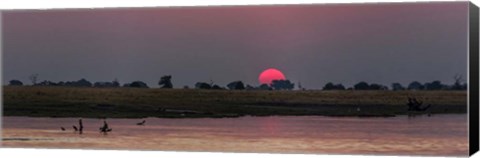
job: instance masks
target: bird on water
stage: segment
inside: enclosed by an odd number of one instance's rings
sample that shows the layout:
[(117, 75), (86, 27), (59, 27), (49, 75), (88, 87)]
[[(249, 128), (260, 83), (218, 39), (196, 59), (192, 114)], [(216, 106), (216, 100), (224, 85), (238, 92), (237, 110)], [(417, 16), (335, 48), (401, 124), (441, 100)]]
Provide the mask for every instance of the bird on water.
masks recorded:
[(83, 132), (83, 126), (82, 119), (79, 119), (79, 134), (82, 134)]
[(143, 120), (142, 122), (136, 124), (139, 125), (145, 125), (146, 121), (147, 120)]
[(111, 127), (110, 129), (105, 119), (104, 121), (104, 125), (103, 126), (99, 128), (101, 134), (102, 132), (105, 136), (109, 131), (110, 133), (112, 131)]

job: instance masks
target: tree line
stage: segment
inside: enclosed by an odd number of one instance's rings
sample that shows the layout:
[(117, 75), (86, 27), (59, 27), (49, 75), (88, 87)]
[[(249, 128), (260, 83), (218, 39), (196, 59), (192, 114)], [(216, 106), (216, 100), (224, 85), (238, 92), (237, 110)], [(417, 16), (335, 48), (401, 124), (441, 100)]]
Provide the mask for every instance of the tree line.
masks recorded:
[[(137, 88), (150, 88), (145, 82), (141, 81), (135, 81), (121, 85), (117, 79), (110, 82), (95, 82), (93, 83), (83, 78), (79, 80), (75, 81), (65, 81), (55, 82), (47, 80), (41, 81), (43, 82), (38, 82), (38, 74), (34, 74), (29, 77), (32, 86), (57, 86), (80, 87), (84, 87), (107, 88), (126, 87)], [(235, 81), (231, 82), (224, 87), (218, 85), (213, 83), (213, 81), (209, 83), (203, 82), (198, 82), (194, 85), (196, 89), (215, 89), (219, 90), (223, 89), (238, 90), (245, 90), (243, 89), (252, 90), (291, 90), (294, 88), (294, 84), (288, 80), (275, 80), (269, 85), (265, 84), (255, 87), (250, 85), (246, 85), (241, 81)], [(158, 83), (161, 88), (167, 88), (165, 89), (173, 88), (172, 79), (172, 75), (167, 75), (161, 77)], [(9, 86), (22, 86), (25, 84), (19, 80), (15, 79), (9, 81)], [(189, 86), (184, 86), (184, 89), (189, 89)]]
[[(406, 86), (401, 85), (403, 84), (397, 83), (392, 83), (391, 86), (391, 90), (396, 91), (405, 90), (467, 90), (467, 83), (462, 83), (462, 77), (459, 75), (455, 75), (454, 78), (455, 81), (453, 85), (450, 85), (444, 84), (440, 81), (436, 80), (431, 82), (427, 82), (423, 84), (417, 81), (413, 81)], [(322, 90), (390, 90), (387, 86), (375, 83), (369, 84), (366, 82), (362, 81), (349, 88), (345, 88), (342, 84), (334, 84), (330, 82), (325, 85)]]
[[(417, 81), (410, 82), (406, 87), (399, 83), (392, 83), (390, 88), (384, 85), (375, 83), (369, 83), (362, 81), (348, 88), (340, 84), (335, 84), (330, 82), (323, 86), (322, 90), (391, 90), (395, 91), (404, 90), (467, 90), (467, 84), (461, 82), (461, 76), (456, 75), (454, 84), (450, 85), (444, 84), (437, 80), (437, 81), (428, 82), (423, 84)], [(144, 81), (135, 81), (121, 85), (117, 79), (105, 82), (95, 82), (93, 83), (83, 78), (76, 81), (66, 81), (54, 82), (46, 80), (37, 83), (38, 78), (38, 74), (33, 74), (29, 78), (33, 86), (58, 86), (81, 87), (110, 88), (120, 87), (143, 88), (150, 88)], [(195, 83), (195, 89), (232, 90), (293, 90), (296, 85), (289, 80), (273, 80), (271, 84), (262, 84), (258, 86), (245, 85), (242, 81), (235, 81), (228, 83), (225, 87), (215, 84), (212, 80), (210, 83), (204, 82), (199, 82)], [(170, 89), (173, 88), (172, 79), (171, 75), (161, 76), (158, 85), (162, 88)], [(9, 81), (9, 86), (23, 86), (24, 84), (19, 80), (14, 79)], [(300, 90), (304, 90), (299, 83), (298, 87)], [(190, 87), (184, 85), (183, 89), (189, 89)]]

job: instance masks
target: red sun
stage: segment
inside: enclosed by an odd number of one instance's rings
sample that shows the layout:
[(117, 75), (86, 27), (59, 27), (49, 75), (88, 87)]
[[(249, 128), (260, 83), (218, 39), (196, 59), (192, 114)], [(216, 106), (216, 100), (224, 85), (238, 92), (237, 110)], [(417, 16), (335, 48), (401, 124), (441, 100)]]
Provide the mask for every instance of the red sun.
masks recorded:
[(280, 71), (276, 69), (272, 68), (271, 68), (264, 70), (259, 76), (258, 81), (259, 79), (260, 84), (266, 84), (271, 85), (272, 81), (275, 80), (285, 80), (285, 78), (284, 74)]

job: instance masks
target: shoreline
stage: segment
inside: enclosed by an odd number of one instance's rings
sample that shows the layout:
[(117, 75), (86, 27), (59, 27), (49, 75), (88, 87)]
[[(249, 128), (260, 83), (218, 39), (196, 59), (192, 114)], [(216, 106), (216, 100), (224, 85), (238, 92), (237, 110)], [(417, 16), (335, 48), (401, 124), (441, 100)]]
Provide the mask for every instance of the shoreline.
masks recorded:
[[(224, 117), (207, 117), (209, 116), (203, 117), (154, 117), (150, 116), (146, 117), (106, 117), (108, 118), (100, 117), (81, 117), (69, 116), (61, 117), (41, 116), (21, 116), (23, 115), (1, 116), (4, 117), (17, 117), (38, 118), (44, 118), (61, 119), (65, 118), (66, 119), (75, 119), (79, 118), (88, 119), (145, 119), (149, 118), (164, 119), (230, 119), (252, 117), (318, 117), (339, 118), (382, 118), (403, 117), (411, 117), (407, 114), (400, 114), (398, 115), (381, 116), (371, 115), (360, 116), (352, 115), (335, 116), (319, 115), (263, 115), (259, 116), (249, 115), (238, 116)], [(435, 114), (432, 114), (432, 116), (439, 115), (467, 115), (467, 113), (439, 113)], [(414, 117), (420, 117), (427, 116), (427, 114), (417, 114), (413, 115), (410, 116)]]
[(318, 116), (341, 117), (392, 117), (402, 115), (408, 115), (406, 102), (408, 97), (415, 97), (424, 102), (424, 106), (431, 104), (431, 108), (422, 114), (467, 114), (466, 91), (337, 91), (321, 91), (317, 90), (299, 91), (257, 91), (235, 90), (209, 90), (187, 89), (149, 89), (127, 88), (87, 88), (65, 87), (21, 87), (3, 86), (4, 107), (3, 116), (54, 117), (112, 118), (144, 118), (148, 117), (167, 118), (225, 118), (249, 116)]

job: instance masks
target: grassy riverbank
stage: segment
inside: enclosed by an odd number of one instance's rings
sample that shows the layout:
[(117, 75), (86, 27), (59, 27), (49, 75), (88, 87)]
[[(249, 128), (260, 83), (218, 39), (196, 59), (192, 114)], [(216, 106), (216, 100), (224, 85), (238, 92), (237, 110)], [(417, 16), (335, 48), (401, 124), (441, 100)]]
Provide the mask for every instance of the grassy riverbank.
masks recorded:
[(86, 88), (64, 87), (35, 87), (25, 86), (21, 87), (9, 86), (3, 86), (3, 115), (9, 116), (56, 117), (77, 117), (100, 118), (104, 117), (119, 118), (159, 117), (174, 118), (217, 117), (236, 117), (248, 115), (257, 116), (284, 115), (312, 115), (335, 116), (391, 116), (407, 114), (406, 108), (407, 96), (415, 97), (427, 104), (433, 104), (428, 111), (433, 114), (442, 113), (467, 113), (466, 91), (241, 91), (219, 90), (175, 89), (148, 89), (126, 88)]

